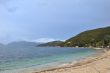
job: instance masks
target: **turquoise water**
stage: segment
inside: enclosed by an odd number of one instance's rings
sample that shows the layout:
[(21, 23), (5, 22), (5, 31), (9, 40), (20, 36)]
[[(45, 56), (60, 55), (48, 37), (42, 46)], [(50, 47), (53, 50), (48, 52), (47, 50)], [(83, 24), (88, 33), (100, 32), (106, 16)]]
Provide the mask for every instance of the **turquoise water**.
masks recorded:
[(29, 48), (6, 48), (6, 49), (4, 48), (0, 48), (0, 71), (11, 70), (25, 68), (34, 67), (35, 65), (36, 69), (46, 68), (50, 66), (51, 68), (51, 64), (53, 67), (53, 63), (55, 65), (63, 64), (75, 61), (80, 59), (83, 58), (96, 54), (99, 51), (97, 50), (96, 50), (88, 48), (66, 48), (52, 47), (48, 48), (50, 47), (33, 47)]

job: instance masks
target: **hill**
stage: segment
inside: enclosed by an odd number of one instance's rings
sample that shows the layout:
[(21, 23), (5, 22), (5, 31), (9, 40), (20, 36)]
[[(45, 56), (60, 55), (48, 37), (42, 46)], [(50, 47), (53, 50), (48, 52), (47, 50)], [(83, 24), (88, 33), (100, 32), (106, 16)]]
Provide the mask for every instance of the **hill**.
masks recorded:
[(50, 42), (38, 45), (40, 47), (47, 47), (45, 46), (49, 47), (53, 47), (58, 46), (62, 43), (64, 42), (61, 41), (54, 41)]
[(33, 47), (37, 47), (35, 46), (41, 44), (39, 43), (31, 42), (23, 41), (20, 41), (16, 42), (12, 42), (4, 46), (6, 47), (10, 48), (8, 47), (13, 48), (20, 48)]
[(65, 43), (60, 44), (60, 46), (65, 47), (74, 47), (78, 46), (81, 47), (91, 47), (89, 46), (94, 47), (105, 47), (110, 46), (110, 26), (108, 27), (95, 29), (93, 30), (89, 30), (81, 33), (77, 35), (76, 36), (69, 39), (64, 42)]

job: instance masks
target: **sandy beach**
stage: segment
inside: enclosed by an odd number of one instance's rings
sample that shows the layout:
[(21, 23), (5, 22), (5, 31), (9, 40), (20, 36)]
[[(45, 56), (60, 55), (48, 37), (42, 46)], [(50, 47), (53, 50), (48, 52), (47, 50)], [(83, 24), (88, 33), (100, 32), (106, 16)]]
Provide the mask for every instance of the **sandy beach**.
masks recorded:
[(62, 67), (51, 69), (38, 72), (31, 72), (34, 73), (110, 73), (110, 51), (105, 51), (105, 52), (93, 57), (90, 57), (86, 59), (82, 60), (75, 64), (70, 64), (62, 66)]
[(101, 52), (93, 56), (89, 57), (88, 57), (84, 59), (79, 60), (79, 61), (66, 64), (60, 65), (59, 63), (59, 66), (53, 68), (49, 68), (45, 70), (40, 71), (35, 68), (37, 67), (31, 68), (27, 69), (29, 68), (18, 70), (10, 70), (9, 72), (9, 70), (1, 72), (0, 73), (110, 73), (110, 50), (106, 50), (103, 52)]

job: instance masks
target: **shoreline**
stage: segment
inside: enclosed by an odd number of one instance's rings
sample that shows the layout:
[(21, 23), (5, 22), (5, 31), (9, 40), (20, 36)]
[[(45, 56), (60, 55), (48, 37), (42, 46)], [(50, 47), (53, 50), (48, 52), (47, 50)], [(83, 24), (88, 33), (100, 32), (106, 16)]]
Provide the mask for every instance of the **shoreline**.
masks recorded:
[[(78, 63), (80, 63), (81, 61), (90, 58), (97, 55), (97, 54), (93, 54), (94, 55), (88, 56), (89, 57), (82, 58), (71, 62), (65, 63), (64, 64), (55, 65), (55, 66), (49, 66), (49, 67), (43, 69), (36, 69), (36, 66), (30, 67), (29, 68), (21, 68), (22, 69), (6, 70), (6, 71), (1, 71), (0, 73), (41, 73), (46, 71), (52, 71), (52, 70), (56, 70), (56, 69), (68, 68), (74, 65), (74, 66), (77, 66)], [(99, 53), (98, 53), (99, 54)], [(79, 61), (78, 61), (79, 60)]]
[[(72, 73), (67, 71), (69, 70), (67, 69), (73, 69), (71, 70), (78, 69), (83, 66), (85, 66), (91, 63), (102, 59), (108, 57), (106, 56), (110, 56), (110, 51), (110, 50), (108, 51), (104, 50), (101, 51), (96, 53), (96, 54), (83, 58), (79, 59), (79, 61), (77, 60), (69, 63), (59, 64), (58, 66), (54, 66), (46, 68), (41, 70), (37, 70), (36, 67), (32, 68), (28, 68), (19, 70), (11, 71), (13, 72), (9, 71), (3, 72), (4, 73), (13, 73), (11, 72), (16, 73)], [(77, 72), (71, 72), (73, 73), (77, 73)], [(109, 54), (107, 54), (108, 52), (109, 52)], [(81, 73), (79, 71), (78, 73)], [(0, 73), (2, 73), (1, 71)]]
[[(66, 64), (64, 66), (58, 67), (57, 68), (51, 68), (52, 69), (42, 70), (42, 71), (36, 71), (31, 73), (71, 73), (72, 72), (72, 73), (89, 73), (89, 72), (79, 72), (81, 68), (87, 68), (85, 66), (89, 67), (90, 66), (90, 64), (94, 63), (95, 62), (101, 61), (101, 60), (106, 59), (107, 57), (110, 57), (110, 50), (109, 51), (108, 50), (107, 51), (105, 50), (103, 52), (99, 53), (94, 56), (91, 56), (91, 57), (87, 57), (88, 58), (82, 59), (79, 61), (75, 63)], [(75, 72), (75, 70), (78, 70)], [(96, 71), (96, 69), (94, 71)], [(71, 70), (71, 72), (69, 72)], [(72, 72), (72, 70), (74, 71)], [(69, 69), (71, 69), (69, 70)], [(93, 73), (95, 73), (93, 72)], [(88, 70), (89, 70), (89, 69)], [(69, 70), (69, 71), (68, 71)], [(100, 73), (100, 72), (99, 73)]]

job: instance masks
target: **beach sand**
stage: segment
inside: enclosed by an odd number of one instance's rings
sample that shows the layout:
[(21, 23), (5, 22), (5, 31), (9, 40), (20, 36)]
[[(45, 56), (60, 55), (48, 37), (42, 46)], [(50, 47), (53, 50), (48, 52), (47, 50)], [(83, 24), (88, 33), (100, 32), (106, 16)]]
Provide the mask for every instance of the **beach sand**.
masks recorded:
[(110, 73), (110, 51), (106, 51), (105, 53), (100, 53), (102, 54), (92, 57), (90, 57), (86, 59), (82, 60), (75, 64), (70, 64), (62, 66), (62, 67), (51, 69), (46, 70), (38, 72), (31, 72), (34, 73)]
[(20, 70), (10, 71), (0, 72), (1, 73), (110, 73), (110, 50), (108, 50), (101, 53), (98, 53), (97, 55), (90, 57), (80, 60), (77, 62), (75, 62), (67, 64), (59, 65), (58, 67), (54, 68), (41, 71), (36, 70), (36, 68), (32, 69), (26, 69)]

